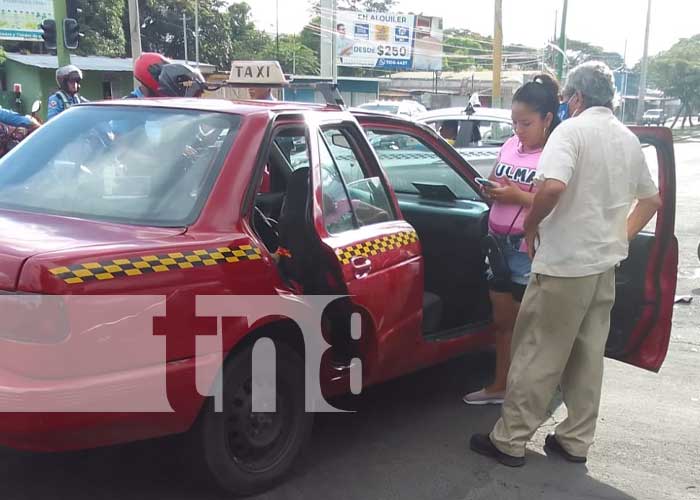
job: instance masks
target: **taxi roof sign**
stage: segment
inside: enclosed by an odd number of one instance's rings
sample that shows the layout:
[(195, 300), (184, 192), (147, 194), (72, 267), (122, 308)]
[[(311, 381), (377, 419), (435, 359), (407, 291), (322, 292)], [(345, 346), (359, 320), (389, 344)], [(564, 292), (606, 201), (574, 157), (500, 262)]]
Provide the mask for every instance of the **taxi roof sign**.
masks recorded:
[(234, 61), (231, 65), (231, 70), (227, 83), (237, 86), (248, 87), (283, 87), (289, 85), (285, 77), (278, 61)]

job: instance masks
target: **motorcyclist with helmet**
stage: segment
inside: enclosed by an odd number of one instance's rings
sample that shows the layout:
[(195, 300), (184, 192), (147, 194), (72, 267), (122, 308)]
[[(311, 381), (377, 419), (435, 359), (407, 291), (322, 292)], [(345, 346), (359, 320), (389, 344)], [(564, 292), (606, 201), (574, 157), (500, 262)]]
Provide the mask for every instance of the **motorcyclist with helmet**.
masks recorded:
[(79, 95), (80, 86), (83, 76), (82, 72), (76, 65), (68, 65), (59, 68), (56, 72), (56, 81), (59, 87), (58, 91), (51, 95), (48, 99), (47, 119), (50, 119), (59, 114), (73, 105), (85, 102), (88, 100)]
[(136, 89), (129, 94), (126, 98), (138, 98), (159, 97), (159, 77), (163, 67), (172, 63), (169, 59), (157, 53), (149, 52), (145, 52), (136, 59), (134, 66), (134, 77), (140, 84)]

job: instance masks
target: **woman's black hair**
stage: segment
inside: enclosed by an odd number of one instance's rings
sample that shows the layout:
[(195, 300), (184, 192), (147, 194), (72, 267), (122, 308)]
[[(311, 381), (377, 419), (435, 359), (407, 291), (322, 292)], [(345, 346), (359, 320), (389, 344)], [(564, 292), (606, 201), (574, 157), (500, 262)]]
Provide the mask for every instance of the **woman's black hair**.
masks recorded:
[(560, 103), (559, 98), (559, 85), (556, 79), (548, 74), (543, 73), (534, 77), (532, 81), (525, 84), (516, 91), (513, 97), (513, 102), (520, 102), (527, 105), (534, 111), (538, 112), (544, 119), (548, 113), (552, 113), (553, 118), (548, 131), (550, 134), (560, 122), (558, 115), (558, 111)]

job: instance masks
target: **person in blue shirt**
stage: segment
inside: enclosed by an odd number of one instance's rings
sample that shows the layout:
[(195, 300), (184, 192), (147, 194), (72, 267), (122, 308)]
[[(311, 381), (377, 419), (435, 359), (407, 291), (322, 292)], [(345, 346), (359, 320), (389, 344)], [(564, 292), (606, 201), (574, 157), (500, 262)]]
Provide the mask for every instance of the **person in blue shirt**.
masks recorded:
[(48, 98), (48, 104), (47, 119), (50, 119), (59, 114), (73, 105), (85, 102), (88, 100), (79, 95), (80, 83), (83, 77), (82, 72), (79, 68), (73, 65), (68, 65), (59, 68), (56, 72), (56, 81), (60, 89)]
[(40, 126), (39, 122), (31, 116), (22, 115), (13, 111), (4, 109), (0, 106), (0, 123), (6, 125), (14, 127), (20, 127), (30, 129), (36, 128)]

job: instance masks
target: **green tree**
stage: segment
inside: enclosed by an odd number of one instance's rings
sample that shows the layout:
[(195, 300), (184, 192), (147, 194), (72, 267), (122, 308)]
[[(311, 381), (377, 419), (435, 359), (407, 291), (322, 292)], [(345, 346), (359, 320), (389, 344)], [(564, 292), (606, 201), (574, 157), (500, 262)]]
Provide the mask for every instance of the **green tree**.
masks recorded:
[(80, 40), (80, 45), (77, 53), (81, 55), (96, 55), (112, 57), (123, 57), (126, 53), (126, 44), (125, 33), (122, 18), (126, 9), (126, 0), (115, 0), (107, 2), (100, 0), (77, 0), (75, 4), (82, 12), (77, 15), (81, 32), (86, 35)]
[[(200, 61), (212, 64), (223, 70), (227, 70), (232, 60), (247, 60), (261, 58), (271, 43), (270, 37), (256, 29), (251, 17), (251, 7), (243, 1), (231, 4), (224, 0), (199, 0), (200, 52)], [(159, 52), (171, 58), (185, 59), (182, 19), (183, 12), (187, 18), (187, 36), (188, 50), (187, 59), (192, 61), (195, 55), (194, 16), (194, 2), (190, 0), (140, 0), (140, 8), (142, 23), (142, 44), (143, 50)], [(128, 27), (128, 12), (123, 21)]]
[(231, 60), (250, 60), (261, 59), (272, 43), (272, 39), (264, 33), (256, 29), (252, 19), (250, 6), (244, 2), (232, 4), (228, 9), (228, 25), (229, 35), (232, 42), (232, 55)]
[(602, 47), (591, 44), (587, 42), (571, 39), (567, 39), (567, 55), (569, 59), (569, 67), (572, 68), (581, 63), (592, 60), (597, 60), (605, 62), (610, 68), (615, 69), (621, 67), (624, 63), (624, 59), (622, 55), (616, 52), (605, 51)]
[(455, 34), (453, 35), (448, 33), (444, 40), (444, 48), (443, 71), (464, 71), (477, 65), (476, 60), (473, 56), (483, 54), (484, 50), (482, 44), (476, 40), (468, 37)]
[(659, 54), (651, 59), (649, 67), (649, 81), (664, 91), (666, 95), (680, 99), (681, 105), (671, 127), (675, 126), (679, 118), (683, 115), (683, 127), (687, 118), (692, 127), (692, 111), (700, 106), (700, 34), (689, 38), (681, 39), (668, 50)]
[(320, 54), (320, 30), (321, 20), (320, 16), (314, 16), (302, 30), (300, 34), (300, 40), (302, 44), (318, 54)]
[(279, 56), (278, 55), (276, 44), (270, 43), (263, 54), (263, 59), (268, 60), (279, 60), (284, 72), (291, 74), (316, 75), (320, 73), (318, 54), (308, 47), (301, 43), (300, 37), (287, 35), (280, 35)]

